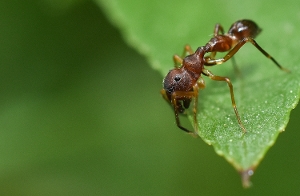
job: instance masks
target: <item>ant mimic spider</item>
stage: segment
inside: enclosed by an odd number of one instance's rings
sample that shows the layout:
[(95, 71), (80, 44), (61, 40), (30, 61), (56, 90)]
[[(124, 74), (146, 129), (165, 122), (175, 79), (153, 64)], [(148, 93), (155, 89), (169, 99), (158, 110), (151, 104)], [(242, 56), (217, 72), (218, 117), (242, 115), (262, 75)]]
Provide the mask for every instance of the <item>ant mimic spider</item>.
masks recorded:
[[(239, 125), (245, 134), (246, 130), (241, 120), (236, 106), (232, 84), (229, 78), (215, 75), (203, 66), (211, 66), (224, 63), (229, 59), (233, 57), (236, 53), (245, 43), (250, 42), (262, 53), (268, 58), (274, 62), (277, 67), (284, 71), (288, 72), (290, 71), (284, 68), (272, 57), (264, 50), (260, 47), (254, 39), (262, 30), (256, 25), (256, 23), (250, 20), (239, 20), (232, 25), (227, 33), (225, 35), (223, 28), (220, 24), (216, 24), (214, 31), (214, 36), (205, 46), (199, 47), (194, 53), (188, 44), (184, 49), (183, 57), (176, 55), (172, 56), (176, 67), (174, 69), (169, 71), (163, 81), (163, 88), (161, 92), (165, 100), (171, 104), (174, 108), (176, 123), (179, 128), (186, 132), (196, 136), (198, 135), (197, 113), (198, 97), (198, 90), (205, 88), (205, 84), (201, 74), (206, 76), (215, 81), (223, 81), (228, 84), (230, 92), (232, 105)], [(179, 113), (183, 113), (189, 107), (193, 97), (194, 99), (193, 109), (194, 133), (181, 125), (179, 118)], [(219, 52), (225, 52), (229, 51), (223, 58), (215, 59), (216, 53)], [(209, 52), (211, 53), (207, 56), (204, 55)], [(184, 57), (187, 52), (188, 56)], [(182, 65), (179, 68), (178, 64)]]

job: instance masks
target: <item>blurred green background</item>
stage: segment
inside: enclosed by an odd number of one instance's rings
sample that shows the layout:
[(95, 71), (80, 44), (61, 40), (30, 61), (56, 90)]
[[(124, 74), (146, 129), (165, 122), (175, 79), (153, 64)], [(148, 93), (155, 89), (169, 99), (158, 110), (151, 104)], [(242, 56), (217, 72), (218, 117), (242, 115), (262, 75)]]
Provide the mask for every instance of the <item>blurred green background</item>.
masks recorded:
[(242, 188), (239, 174), (221, 157), (215, 154), (214, 150), (200, 139), (195, 139), (181, 132), (175, 125), (172, 111), (159, 94), (163, 77), (151, 68), (144, 58), (125, 44), (117, 29), (110, 25), (97, 5), (90, 1), (79, 1), (72, 6), (59, 9), (46, 1), (20, 1), (12, 0), (0, 2), (0, 119), (0, 195), (221, 195), (293, 195), (300, 192), (300, 174), (299, 141), (300, 133), (297, 128), (300, 109), (296, 109), (292, 113), (290, 122), (285, 132), (281, 134), (252, 177), (253, 187), (247, 190)]

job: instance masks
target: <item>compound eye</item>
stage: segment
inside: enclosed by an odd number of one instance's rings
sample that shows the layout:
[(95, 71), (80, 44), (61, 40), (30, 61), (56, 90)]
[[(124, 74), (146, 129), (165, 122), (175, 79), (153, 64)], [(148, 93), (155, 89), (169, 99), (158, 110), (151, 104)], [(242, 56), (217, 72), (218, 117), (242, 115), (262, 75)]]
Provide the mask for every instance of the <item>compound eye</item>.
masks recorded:
[(181, 77), (178, 75), (176, 75), (174, 79), (177, 83), (178, 82), (181, 80)]

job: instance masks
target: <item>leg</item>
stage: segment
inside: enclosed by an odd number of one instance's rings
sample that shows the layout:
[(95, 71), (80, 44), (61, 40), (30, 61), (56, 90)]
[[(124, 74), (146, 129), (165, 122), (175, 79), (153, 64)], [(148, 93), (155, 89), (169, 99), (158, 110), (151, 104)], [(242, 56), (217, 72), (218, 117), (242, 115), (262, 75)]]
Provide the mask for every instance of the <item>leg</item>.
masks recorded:
[[(199, 136), (198, 135), (197, 130), (198, 132), (197, 124), (197, 120), (196, 116), (197, 112), (197, 101), (196, 101), (198, 98), (198, 87), (195, 87), (194, 89), (195, 91), (186, 92), (184, 91), (178, 91), (173, 93), (171, 97), (172, 101), (171, 104), (173, 105), (174, 109), (175, 117), (177, 126), (184, 131), (190, 134), (195, 137)], [(195, 98), (194, 103), (194, 107), (193, 111), (194, 115), (194, 119), (195, 131), (191, 131), (182, 126), (181, 125), (179, 117), (178, 105), (179, 103), (177, 102), (183, 99), (190, 99), (194, 97)]]
[(222, 26), (220, 24), (216, 24), (215, 27), (214, 32), (214, 36), (220, 35), (219, 33), (220, 31), (222, 36), (224, 34), (224, 30)]
[(173, 56), (174, 66), (176, 68), (180, 68), (180, 67), (182, 64), (183, 59), (177, 55), (175, 55)]
[[(224, 30), (222, 26), (220, 24), (216, 24), (215, 26), (214, 33), (214, 37), (219, 36), (217, 35), (222, 35), (224, 34)], [(205, 57), (206, 61), (209, 60), (214, 60), (216, 55), (216, 52), (211, 52), (210, 55), (209, 55)]]
[(198, 124), (197, 115), (198, 101), (199, 89), (204, 89), (205, 87), (205, 82), (202, 77), (200, 77), (197, 82), (194, 86), (193, 88), (195, 95), (195, 97), (193, 109), (193, 113), (194, 129), (195, 129), (194, 133), (198, 135)]
[(212, 65), (221, 64), (225, 62), (229, 59), (233, 57), (236, 53), (245, 43), (250, 42), (262, 53), (268, 58), (273, 61), (276, 65), (278, 67), (282, 70), (288, 72), (290, 71), (284, 68), (271, 56), (264, 50), (260, 47), (254, 39), (250, 37), (246, 37), (248, 38), (245, 38), (236, 44), (236, 46), (225, 55), (226, 56), (220, 59), (205, 59), (205, 65)]
[(173, 59), (175, 66), (175, 68), (179, 68), (182, 64), (183, 59), (186, 55), (188, 52), (188, 54), (192, 54), (194, 53), (191, 48), (190, 45), (186, 45), (184, 48), (184, 49), (183, 53), (181, 57), (177, 55), (175, 55), (174, 54)]
[[(216, 53), (217, 52), (211, 52), (211, 54), (205, 57), (204, 58), (206, 67), (207, 66), (212, 66), (217, 64), (207, 64), (207, 62), (211, 62), (216, 61), (215, 57)], [(240, 76), (241, 74), (240, 70), (239, 69), (235, 60), (234, 56), (231, 57), (233, 67), (236, 74)], [(216, 59), (218, 60), (220, 59)], [(219, 64), (221, 64), (220, 62)]]
[(225, 77), (217, 76), (213, 75), (209, 70), (203, 69), (203, 72), (202, 73), (207, 76), (213, 80), (220, 81), (224, 81), (228, 84), (230, 91), (231, 98), (232, 104), (232, 106), (236, 115), (238, 122), (240, 126), (244, 133), (246, 133), (246, 130), (240, 119), (240, 116), (239, 116), (235, 101), (234, 96), (233, 87), (231, 82), (229, 78)]
[(166, 102), (167, 101), (169, 104), (170, 102), (170, 101), (166, 93), (166, 90), (164, 89), (163, 88), (160, 92)]
[(182, 58), (184, 58), (188, 52), (188, 54), (193, 54), (194, 53), (193, 50), (192, 50), (190, 45), (186, 45), (184, 48), (183, 55), (182, 53)]

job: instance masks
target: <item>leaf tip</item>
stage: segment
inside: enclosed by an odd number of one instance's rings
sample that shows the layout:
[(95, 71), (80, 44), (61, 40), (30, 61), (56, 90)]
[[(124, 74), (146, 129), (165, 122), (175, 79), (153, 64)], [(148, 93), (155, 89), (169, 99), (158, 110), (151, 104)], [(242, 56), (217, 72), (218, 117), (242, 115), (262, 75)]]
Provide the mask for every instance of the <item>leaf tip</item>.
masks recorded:
[(252, 168), (248, 168), (250, 169), (242, 170), (240, 173), (243, 187), (245, 188), (249, 188), (253, 185), (252, 184), (250, 180), (250, 178), (254, 173), (254, 169)]

